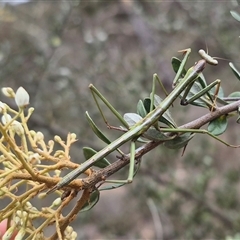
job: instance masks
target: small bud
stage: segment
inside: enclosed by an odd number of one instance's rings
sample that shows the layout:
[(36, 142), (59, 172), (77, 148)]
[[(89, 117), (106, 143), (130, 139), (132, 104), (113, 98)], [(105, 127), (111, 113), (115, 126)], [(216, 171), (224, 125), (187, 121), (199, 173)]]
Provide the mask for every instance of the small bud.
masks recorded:
[(34, 112), (34, 108), (32, 107), (28, 109), (28, 114), (30, 115)]
[(38, 153), (34, 153), (34, 154), (29, 155), (28, 160), (31, 164), (41, 164), (40, 155)]
[(2, 87), (2, 92), (6, 97), (13, 98), (15, 97), (15, 94), (12, 88), (8, 87), (4, 87), (3, 89)]
[(11, 121), (12, 117), (8, 114), (4, 114), (1, 119), (3, 124), (5, 125), (9, 122)]
[(44, 213), (49, 213), (50, 211), (49, 207), (42, 207), (41, 212)]
[(26, 203), (26, 207), (28, 208), (32, 208), (32, 204), (28, 201)]
[(28, 215), (29, 214), (25, 211), (22, 211), (22, 217), (26, 219), (26, 218)]
[(33, 137), (34, 138), (36, 134), (37, 133), (33, 130), (30, 130), (29, 132), (32, 138)]
[(61, 150), (57, 150), (54, 154), (54, 157), (57, 157), (61, 159), (61, 158), (65, 158), (65, 152)]
[(48, 143), (49, 151), (51, 152), (53, 150), (54, 146), (54, 141), (53, 140), (49, 140)]
[(41, 199), (45, 198), (46, 197), (46, 193), (40, 193), (39, 195), (38, 193), (38, 198)]
[(55, 176), (59, 177), (61, 173), (61, 170), (55, 170), (54, 173), (55, 171)]
[(75, 141), (76, 139), (76, 134), (75, 133), (71, 133), (71, 139)]
[(60, 205), (62, 201), (60, 197), (56, 199), (55, 199), (52, 204), (51, 207), (56, 207)]
[(73, 231), (73, 228), (70, 226), (69, 225), (66, 229), (66, 230), (70, 235)]
[(35, 138), (36, 136), (36, 141), (40, 141), (44, 140), (44, 136), (42, 132), (39, 131), (37, 132)]
[(16, 132), (18, 136), (22, 136), (24, 133), (24, 129), (21, 123), (15, 120), (12, 124), (13, 131), (15, 131)]
[(61, 142), (63, 140), (59, 137), (61, 136), (56, 135), (55, 134), (54, 139), (56, 142)]
[(16, 211), (16, 216), (21, 217), (22, 216), (22, 212), (19, 210)]
[(15, 101), (18, 107), (21, 108), (22, 108), (28, 105), (29, 103), (29, 95), (26, 90), (22, 87), (19, 87), (17, 91), (16, 92), (15, 97)]
[(75, 231), (71, 233), (71, 238), (72, 240), (76, 240), (77, 238), (77, 233)]

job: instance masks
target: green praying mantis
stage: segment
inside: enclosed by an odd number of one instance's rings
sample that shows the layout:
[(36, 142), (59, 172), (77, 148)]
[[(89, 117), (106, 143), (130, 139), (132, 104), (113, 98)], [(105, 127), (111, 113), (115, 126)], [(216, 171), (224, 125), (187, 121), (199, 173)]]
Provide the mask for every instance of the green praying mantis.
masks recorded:
[[(135, 151), (135, 142), (139, 139), (145, 137), (152, 140), (149, 136), (154, 131), (159, 133), (164, 132), (173, 132), (180, 133), (181, 129), (176, 128), (164, 129), (158, 127), (158, 121), (167, 111), (176, 99), (181, 95), (181, 104), (186, 105), (190, 103), (194, 103), (194, 101), (200, 99), (207, 102), (210, 110), (214, 111), (215, 107), (215, 103), (220, 86), (220, 80), (216, 80), (210, 84), (202, 88), (201, 91), (187, 99), (186, 98), (193, 85), (196, 81), (201, 76), (206, 64), (214, 65), (218, 64), (217, 60), (207, 54), (204, 50), (200, 50), (199, 53), (202, 59), (201, 59), (193, 66), (186, 71), (184, 67), (191, 52), (191, 49), (186, 49), (181, 51), (184, 55), (173, 82), (173, 86), (174, 88), (170, 94), (154, 108), (154, 94), (155, 90), (152, 91), (152, 94), (150, 110), (145, 116), (141, 118), (129, 127), (129, 125), (98, 91), (91, 83), (89, 86), (100, 111), (100, 107), (96, 100), (95, 94), (108, 106), (127, 128), (124, 134), (104, 148), (95, 154), (77, 168), (68, 174), (56, 185), (47, 192), (49, 193), (64, 187), (92, 166), (112, 152), (116, 150), (126, 142), (131, 141), (130, 154), (130, 161), (129, 172), (127, 180), (119, 180), (118, 182), (131, 183), (134, 175)], [(205, 133), (226, 145), (232, 147), (240, 147), (240, 146), (230, 145), (209, 132), (205, 130), (195, 129), (182, 130), (187, 131), (191, 134), (196, 133)], [(216, 86), (215, 95), (216, 97), (213, 99), (209, 92)], [(205, 100), (204, 95), (210, 96)], [(156, 73), (153, 78), (157, 78)], [(172, 139), (178, 135), (173, 135)], [(119, 151), (124, 158), (124, 154)], [(104, 119), (105, 119), (102, 113), (101, 113)]]

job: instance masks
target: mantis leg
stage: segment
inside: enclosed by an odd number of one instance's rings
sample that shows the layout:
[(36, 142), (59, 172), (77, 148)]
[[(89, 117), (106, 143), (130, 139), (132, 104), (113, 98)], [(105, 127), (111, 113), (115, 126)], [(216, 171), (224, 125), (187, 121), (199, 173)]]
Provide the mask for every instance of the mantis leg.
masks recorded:
[[(120, 187), (128, 183), (131, 183), (138, 170), (140, 166), (140, 162), (139, 160), (138, 165), (134, 173), (135, 159), (135, 140), (133, 140), (132, 142), (131, 140), (130, 155), (130, 163), (128, 177), (126, 180), (107, 180), (104, 182), (109, 183), (115, 183), (117, 184), (101, 188), (100, 190), (106, 190)], [(126, 128), (129, 129), (129, 126), (122, 116), (120, 114), (95, 87), (91, 84), (89, 87), (90, 89), (97, 106), (104, 121), (109, 128), (112, 128), (108, 123), (104, 115), (97, 98), (101, 98), (100, 99), (110, 110)], [(124, 158), (124, 154), (123, 153), (119, 151), (122, 157)]]
[(137, 173), (140, 167), (140, 160), (136, 163), (138, 164), (135, 170), (135, 167), (134, 169), (135, 163), (135, 141), (131, 141), (130, 152), (130, 159), (128, 177), (126, 180), (107, 180), (103, 183), (114, 183), (114, 185), (110, 185), (110, 186), (103, 187), (99, 189), (100, 191), (112, 189), (120, 187), (126, 184), (132, 183), (134, 177)]
[(151, 112), (154, 108), (154, 96), (156, 92), (156, 86), (157, 82), (158, 82), (166, 97), (167, 95), (168, 97), (168, 93), (163, 84), (163, 83), (160, 78), (159, 78), (157, 74), (154, 74), (153, 79), (152, 88), (151, 97), (151, 101), (150, 110)]
[(183, 53), (184, 55), (184, 56), (183, 60), (182, 60), (180, 65), (176, 73), (176, 75), (173, 81), (173, 87), (176, 86), (179, 81), (179, 79), (183, 77), (184, 73), (186, 73), (185, 66), (188, 58), (191, 52), (191, 49), (189, 48), (187, 49), (186, 49), (178, 51), (179, 52)]
[[(213, 109), (215, 108), (217, 96), (220, 88), (221, 81), (219, 79), (215, 80), (215, 81), (208, 85), (199, 92), (193, 96), (192, 96), (188, 99), (186, 99), (188, 94), (192, 87), (193, 87), (195, 86), (193, 85), (197, 83), (192, 83), (194, 84), (188, 86), (188, 87), (185, 91), (182, 97), (181, 102), (182, 105), (187, 105), (192, 103), (196, 100), (200, 98), (201, 98), (201, 100), (205, 102), (211, 109)], [(205, 94), (209, 93), (209, 91), (215, 87), (216, 85), (216, 88), (214, 96), (214, 100), (207, 98), (208, 99), (202, 98)], [(208, 101), (210, 100), (211, 102)]]
[[(114, 127), (111, 127), (108, 123), (102, 110), (98, 101), (98, 98), (101, 98), (100, 99), (110, 110), (118, 119), (128, 130), (129, 128), (129, 127), (127, 123), (120, 114), (107, 100), (91, 83), (89, 86), (89, 87), (95, 102), (104, 121), (108, 127), (108, 128), (112, 129)], [(97, 136), (106, 143), (108, 144), (112, 143), (111, 142), (97, 126), (91, 118), (88, 113), (89, 112), (86, 112), (86, 116), (89, 123), (92, 129)], [(117, 149), (116, 150), (122, 155), (120, 156), (124, 156), (124, 154), (119, 148)]]
[(169, 129), (161, 129), (162, 132), (177, 133), (175, 132), (180, 133), (195, 133), (206, 134), (218, 141), (222, 143), (227, 146), (234, 148), (239, 148), (240, 146), (240, 145), (233, 145), (226, 142), (218, 137), (214, 135), (208, 131), (204, 129), (188, 129), (174, 128), (176, 129), (173, 128)]
[(108, 101), (97, 89), (97, 87), (96, 89), (92, 83), (91, 85), (90, 83), (89, 88), (96, 103), (100, 113), (104, 121), (109, 128), (111, 128), (111, 127), (108, 123), (104, 115), (97, 99), (97, 97), (100, 98), (100, 99), (110, 110), (124, 126), (128, 129), (129, 127), (127, 123), (123, 118), (121, 115)]
[[(182, 95), (181, 93), (181, 99), (182, 97), (181, 104), (183, 105), (192, 104), (198, 106), (204, 107), (208, 107), (209, 109), (214, 110), (216, 105), (216, 101), (219, 99), (217, 95), (217, 94), (220, 89), (220, 80), (216, 80), (216, 81), (207, 86), (205, 79), (202, 73), (198, 77), (197, 81), (195, 81), (187, 86), (187, 87)], [(187, 72), (184, 67), (187, 60), (188, 56), (190, 53), (190, 49), (185, 49), (178, 52), (183, 52), (185, 55), (182, 61), (176, 58), (172, 58), (172, 62), (173, 68), (176, 73), (176, 75), (173, 81), (173, 87), (176, 87), (185, 75)], [(201, 57), (202, 57), (204, 62), (213, 65), (217, 65), (217, 61), (202, 50), (199, 51)], [(208, 90), (211, 90), (215, 85), (217, 85), (216, 91), (214, 95)]]

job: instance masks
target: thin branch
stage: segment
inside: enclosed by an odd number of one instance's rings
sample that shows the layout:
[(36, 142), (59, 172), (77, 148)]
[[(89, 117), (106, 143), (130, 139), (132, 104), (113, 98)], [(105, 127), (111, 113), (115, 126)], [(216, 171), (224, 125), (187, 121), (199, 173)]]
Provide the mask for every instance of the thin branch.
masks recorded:
[[(130, 154), (128, 154), (123, 158), (125, 159), (119, 159), (115, 162), (108, 166), (103, 169), (96, 171), (90, 176), (86, 178), (85, 177), (84, 180), (79, 179), (73, 181), (67, 186), (74, 189), (79, 190), (90, 188), (96, 185), (97, 183), (102, 181), (102, 180), (107, 178), (118, 171), (122, 168), (129, 164), (130, 158)], [(188, 123), (181, 126), (178, 128), (185, 129), (198, 129), (200, 128), (211, 121), (219, 117), (230, 113), (237, 110), (239, 105), (240, 105), (240, 101), (238, 101), (228, 105), (218, 108), (213, 112), (208, 113), (201, 117)], [(138, 159), (150, 151), (165, 142), (163, 141), (152, 141), (136, 149), (135, 154), (135, 159)], [(172, 133), (169, 133), (168, 136), (172, 136)]]

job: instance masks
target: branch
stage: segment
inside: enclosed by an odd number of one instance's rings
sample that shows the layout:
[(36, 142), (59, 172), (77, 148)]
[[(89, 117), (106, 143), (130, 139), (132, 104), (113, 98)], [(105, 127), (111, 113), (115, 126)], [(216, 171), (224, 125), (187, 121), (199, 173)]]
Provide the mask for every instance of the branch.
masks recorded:
[[(127, 154), (123, 159), (119, 159), (115, 162), (108, 166), (103, 169), (96, 171), (90, 176), (82, 180), (80, 179), (72, 181), (68, 186), (69, 187), (79, 191), (80, 190), (90, 188), (94, 186), (98, 183), (102, 181), (121, 169), (127, 165), (130, 161), (130, 154)], [(217, 109), (213, 112), (208, 113), (201, 117), (179, 127), (179, 129), (198, 129), (213, 120), (221, 116), (229, 114), (229, 113), (237, 110), (240, 104), (240, 100), (222, 107), (216, 108)], [(135, 160), (140, 158), (147, 153), (158, 146), (164, 143), (164, 141), (152, 141), (136, 149), (135, 154)], [(172, 133), (169, 133), (168, 136), (172, 136)]]

